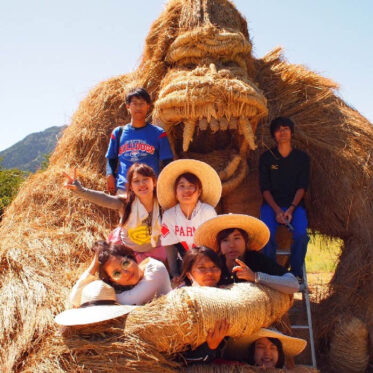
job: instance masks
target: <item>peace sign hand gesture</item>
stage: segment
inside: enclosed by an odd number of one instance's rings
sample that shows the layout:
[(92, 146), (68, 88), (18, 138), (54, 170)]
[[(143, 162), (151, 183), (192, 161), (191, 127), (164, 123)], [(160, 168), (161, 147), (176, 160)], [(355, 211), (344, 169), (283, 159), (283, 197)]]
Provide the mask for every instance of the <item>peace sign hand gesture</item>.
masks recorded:
[(77, 186), (73, 184), (77, 179), (77, 168), (74, 168), (74, 173), (72, 178), (69, 174), (68, 174), (65, 172), (63, 172), (63, 174), (66, 178), (67, 179), (65, 184), (64, 185), (65, 188), (73, 190), (77, 190)]
[(232, 273), (236, 273), (237, 278), (243, 280), (245, 280), (251, 282), (255, 282), (255, 274), (244, 262), (239, 259), (235, 259), (235, 260), (238, 265), (238, 266), (233, 267), (232, 272)]

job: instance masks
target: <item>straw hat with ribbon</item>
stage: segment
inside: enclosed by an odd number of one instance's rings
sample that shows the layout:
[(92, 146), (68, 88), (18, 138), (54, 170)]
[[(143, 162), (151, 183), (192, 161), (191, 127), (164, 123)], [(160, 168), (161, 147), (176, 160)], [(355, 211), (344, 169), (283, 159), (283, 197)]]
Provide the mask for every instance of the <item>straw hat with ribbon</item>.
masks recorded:
[(307, 341), (303, 339), (289, 336), (286, 335), (273, 328), (270, 329), (262, 328), (254, 334), (249, 335), (245, 335), (241, 337), (237, 338), (231, 338), (228, 343), (226, 351), (230, 358), (236, 359), (245, 358), (247, 355), (248, 349), (251, 344), (257, 340), (261, 338), (275, 338), (281, 341), (284, 353), (286, 356), (290, 356), (292, 357), (298, 355), (303, 351), (307, 344)]
[(61, 325), (67, 326), (91, 324), (116, 318), (124, 315), (133, 310), (137, 306), (121, 305), (117, 303), (115, 291), (111, 286), (100, 280), (97, 280), (90, 283), (83, 288), (81, 298), (81, 303), (79, 308), (67, 310), (61, 313), (55, 317), (55, 322)]
[(260, 220), (252, 216), (241, 214), (222, 214), (208, 220), (198, 227), (195, 233), (194, 242), (197, 246), (206, 246), (211, 248), (216, 251), (218, 251), (218, 247), (217, 236), (220, 231), (231, 228), (239, 228), (247, 232), (249, 238), (248, 245), (248, 250), (258, 251), (262, 249), (269, 240), (270, 234), (268, 227)]
[(164, 210), (171, 208), (177, 204), (175, 189), (175, 181), (181, 174), (188, 173), (192, 173), (201, 181), (202, 189), (200, 200), (214, 207), (216, 206), (220, 199), (222, 191), (222, 186), (221, 181), (216, 171), (211, 166), (204, 162), (192, 159), (181, 159), (169, 163), (161, 172), (157, 181), (157, 195), (158, 201)]

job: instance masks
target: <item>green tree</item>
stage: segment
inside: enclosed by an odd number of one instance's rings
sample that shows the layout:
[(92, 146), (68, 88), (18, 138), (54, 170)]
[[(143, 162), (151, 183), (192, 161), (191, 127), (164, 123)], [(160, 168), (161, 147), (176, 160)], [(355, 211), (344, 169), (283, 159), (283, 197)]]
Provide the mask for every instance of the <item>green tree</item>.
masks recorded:
[(11, 202), (16, 195), (22, 182), (24, 181), (28, 174), (27, 172), (16, 169), (4, 169), (1, 165), (1, 158), (0, 161), (0, 220), (5, 209)]
[(40, 170), (44, 171), (48, 168), (49, 164), (50, 156), (51, 158), (52, 153), (46, 153), (44, 154), (43, 155), (43, 159), (40, 166)]

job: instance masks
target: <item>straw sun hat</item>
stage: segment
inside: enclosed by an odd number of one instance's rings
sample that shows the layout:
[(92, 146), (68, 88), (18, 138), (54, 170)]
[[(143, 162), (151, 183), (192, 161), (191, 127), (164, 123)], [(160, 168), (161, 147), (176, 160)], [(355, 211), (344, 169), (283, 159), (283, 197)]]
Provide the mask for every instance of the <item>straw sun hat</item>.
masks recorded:
[(228, 343), (227, 349), (227, 353), (233, 358), (243, 358), (247, 355), (248, 349), (251, 344), (257, 340), (261, 338), (276, 338), (281, 341), (284, 353), (287, 356), (294, 356), (298, 355), (303, 351), (307, 344), (306, 340), (299, 338), (288, 336), (280, 332), (275, 329), (270, 329), (262, 328), (257, 332), (250, 335), (237, 338), (231, 338)]
[(206, 246), (211, 248), (216, 251), (218, 251), (218, 247), (217, 236), (220, 231), (231, 228), (239, 228), (247, 232), (249, 238), (248, 249), (255, 251), (258, 251), (264, 247), (269, 240), (270, 234), (268, 227), (260, 220), (252, 216), (241, 214), (222, 214), (208, 220), (198, 227), (195, 233), (194, 242), (197, 246)]
[(55, 322), (61, 325), (67, 326), (91, 324), (116, 318), (126, 314), (133, 310), (137, 306), (121, 305), (117, 303), (115, 291), (111, 286), (100, 280), (97, 280), (90, 283), (83, 288), (81, 298), (80, 307), (64, 311), (55, 317)]
[(202, 185), (202, 192), (200, 200), (214, 207), (216, 206), (220, 199), (222, 191), (222, 186), (221, 181), (216, 171), (211, 166), (204, 162), (192, 159), (181, 159), (169, 163), (161, 172), (158, 178), (157, 185), (157, 196), (159, 204), (166, 210), (174, 206), (178, 203), (176, 199), (175, 188), (175, 180), (182, 174), (187, 173), (191, 173), (198, 177)]

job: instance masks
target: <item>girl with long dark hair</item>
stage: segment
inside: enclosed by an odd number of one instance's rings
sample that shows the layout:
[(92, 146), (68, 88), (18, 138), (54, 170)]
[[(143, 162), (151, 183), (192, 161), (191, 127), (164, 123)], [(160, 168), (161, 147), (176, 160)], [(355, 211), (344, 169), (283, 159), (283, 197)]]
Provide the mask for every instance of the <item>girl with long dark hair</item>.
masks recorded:
[(63, 173), (67, 179), (66, 188), (98, 205), (112, 209), (117, 210), (120, 216), (120, 222), (118, 227), (109, 234), (108, 241), (118, 244), (122, 244), (130, 248), (135, 252), (136, 260), (140, 262), (147, 257), (151, 257), (161, 261), (165, 262), (166, 258), (166, 253), (164, 248), (160, 244), (159, 239), (161, 232), (161, 221), (159, 205), (156, 195), (156, 177), (155, 173), (151, 167), (145, 164), (135, 163), (129, 168), (127, 176), (128, 183), (126, 197), (122, 196), (114, 196), (98, 191), (88, 189), (83, 187), (77, 179), (76, 169), (74, 172), (74, 177), (70, 177), (67, 173)]

